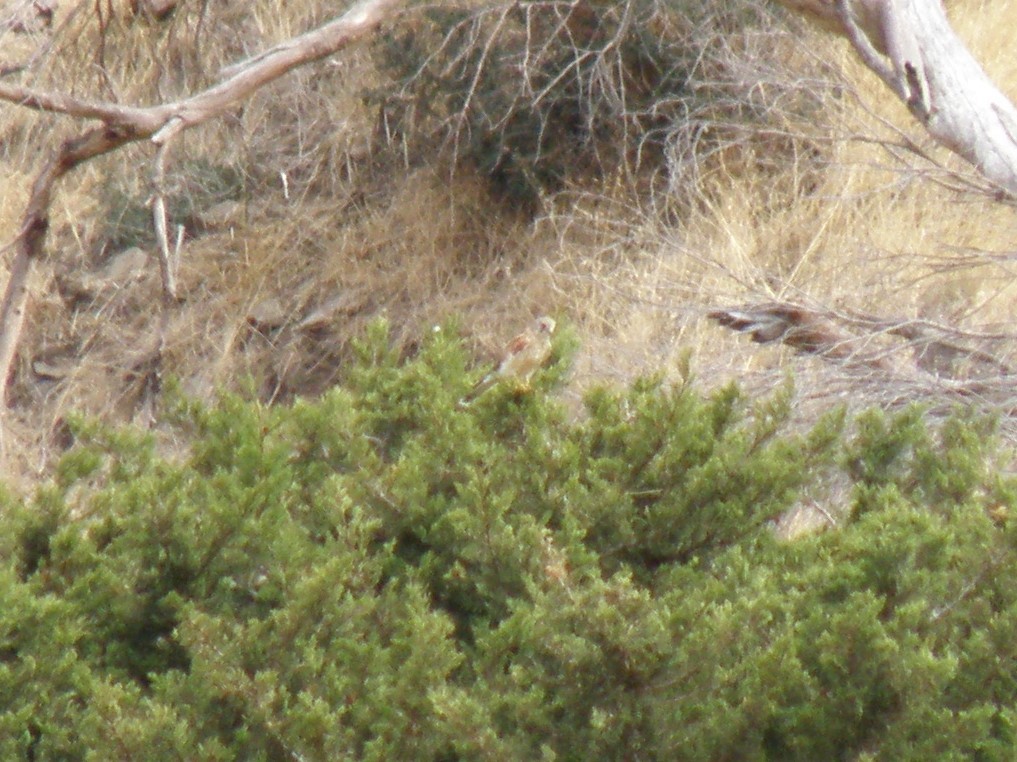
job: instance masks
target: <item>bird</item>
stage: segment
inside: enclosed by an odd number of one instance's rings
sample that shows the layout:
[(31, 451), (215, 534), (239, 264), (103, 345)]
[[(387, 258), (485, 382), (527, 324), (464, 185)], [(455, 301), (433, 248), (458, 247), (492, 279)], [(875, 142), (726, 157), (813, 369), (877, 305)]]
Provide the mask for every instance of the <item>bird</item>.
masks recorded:
[(530, 328), (516, 336), (507, 344), (497, 368), (479, 381), (463, 401), (467, 402), (477, 397), (500, 380), (509, 380), (514, 381), (516, 390), (520, 392), (529, 391), (530, 378), (550, 357), (552, 349), (551, 338), (556, 326), (556, 320), (547, 316), (540, 316)]

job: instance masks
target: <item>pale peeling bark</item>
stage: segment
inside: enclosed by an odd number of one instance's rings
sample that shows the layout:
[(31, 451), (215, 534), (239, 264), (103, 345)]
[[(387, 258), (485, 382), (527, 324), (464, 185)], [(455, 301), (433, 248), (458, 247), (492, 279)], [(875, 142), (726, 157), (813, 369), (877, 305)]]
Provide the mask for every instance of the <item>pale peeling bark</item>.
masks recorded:
[(935, 140), (970, 162), (989, 180), (1011, 195), (1017, 195), (1017, 108), (993, 83), (953, 30), (940, 0), (777, 0), (786, 7), (849, 39), (857, 54), (907, 106)]
[[(297, 67), (329, 55), (371, 32), (401, 5), (402, 0), (361, 0), (342, 16), (318, 28), (275, 47), (224, 72), (221, 82), (202, 92), (176, 102), (144, 108), (91, 101), (60, 93), (45, 93), (12, 83), (0, 82), (0, 99), (36, 110), (55, 112), (102, 122), (78, 137), (66, 141), (58, 148), (35, 179), (19, 232), (13, 243), (14, 255), (0, 307), (0, 403), (5, 396), (30, 300), (29, 279), (34, 262), (43, 257), (53, 191), (60, 178), (84, 162), (134, 141), (149, 140), (159, 148), (156, 161), (164, 161), (164, 147), (181, 131), (219, 116), (260, 88)], [(172, 279), (164, 273), (164, 289), (172, 301), (175, 290)]]

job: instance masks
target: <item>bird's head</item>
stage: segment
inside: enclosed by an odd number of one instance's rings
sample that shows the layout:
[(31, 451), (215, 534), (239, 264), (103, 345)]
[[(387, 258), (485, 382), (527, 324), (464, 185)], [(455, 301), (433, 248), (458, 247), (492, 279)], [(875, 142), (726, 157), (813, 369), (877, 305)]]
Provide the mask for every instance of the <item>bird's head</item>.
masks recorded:
[(550, 335), (554, 332), (556, 326), (556, 322), (553, 318), (546, 316), (542, 316), (537, 320), (536, 327), (538, 332)]

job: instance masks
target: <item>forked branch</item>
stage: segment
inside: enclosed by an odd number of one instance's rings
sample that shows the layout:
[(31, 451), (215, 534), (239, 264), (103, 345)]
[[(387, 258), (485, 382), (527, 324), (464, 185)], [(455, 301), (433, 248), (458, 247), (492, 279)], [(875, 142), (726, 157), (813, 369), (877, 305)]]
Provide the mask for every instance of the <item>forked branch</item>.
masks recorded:
[[(66, 114), (77, 118), (96, 120), (102, 123), (59, 145), (35, 179), (18, 233), (12, 245), (14, 252), (10, 273), (0, 306), (0, 400), (5, 397), (29, 303), (29, 278), (34, 263), (42, 257), (50, 218), (50, 204), (57, 181), (80, 164), (132, 142), (150, 139), (159, 149), (156, 154), (156, 181), (161, 176), (164, 148), (179, 132), (219, 116), (260, 88), (300, 66), (323, 58), (367, 35), (396, 11), (403, 0), (362, 0), (337, 19), (275, 47), (258, 56), (231, 67), (216, 85), (185, 99), (146, 108), (92, 101), (61, 93), (47, 93), (0, 80), (0, 99), (36, 110)], [(163, 300), (167, 305), (176, 297), (171, 268), (163, 268), (164, 293), (172, 298)]]
[(941, 0), (777, 0), (783, 5), (846, 37), (864, 63), (879, 76), (935, 140), (974, 165), (985, 177), (1011, 196), (1017, 196), (1017, 108), (994, 84), (951, 27)]

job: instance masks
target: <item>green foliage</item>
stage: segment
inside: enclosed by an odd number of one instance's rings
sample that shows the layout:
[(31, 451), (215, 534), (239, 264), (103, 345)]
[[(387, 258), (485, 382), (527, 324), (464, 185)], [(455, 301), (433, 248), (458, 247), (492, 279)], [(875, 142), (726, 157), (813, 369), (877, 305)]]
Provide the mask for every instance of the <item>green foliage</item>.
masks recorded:
[[(31, 501), (3, 496), (4, 530), (0, 538), (0, 756), (4, 759), (1001, 759), (1014, 755), (1017, 537), (1006, 515), (1016, 491), (995, 469), (991, 422), (959, 416), (930, 431), (919, 412), (863, 415), (846, 443), (843, 414), (832, 414), (804, 433), (789, 426), (793, 391), (753, 405), (732, 386), (704, 396), (688, 383), (673, 388), (651, 378), (624, 390), (595, 389), (578, 419), (554, 401), (551, 390), (564, 374), (568, 351), (559, 343), (557, 363), (536, 375), (532, 393), (499, 384), (466, 405), (462, 401), (477, 378), (452, 330), (440, 331), (408, 362), (391, 350), (384, 326), (375, 324), (359, 345), (344, 384), (318, 399), (275, 408), (227, 395), (211, 407), (180, 399), (163, 424), (168, 452), (151, 436), (74, 422), (79, 444)], [(837, 531), (780, 544), (767, 524), (839, 469), (852, 481), (850, 521)]]

